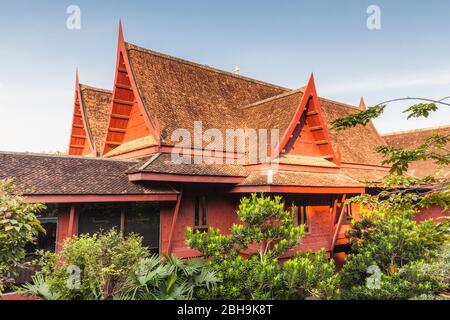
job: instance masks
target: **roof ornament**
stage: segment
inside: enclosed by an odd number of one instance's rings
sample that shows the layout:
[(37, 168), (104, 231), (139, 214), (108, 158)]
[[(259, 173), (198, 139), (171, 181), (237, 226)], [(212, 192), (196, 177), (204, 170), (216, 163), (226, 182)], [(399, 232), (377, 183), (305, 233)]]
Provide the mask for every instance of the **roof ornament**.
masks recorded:
[(241, 70), (239, 66), (237, 66), (233, 69), (233, 73), (236, 75), (239, 75)]

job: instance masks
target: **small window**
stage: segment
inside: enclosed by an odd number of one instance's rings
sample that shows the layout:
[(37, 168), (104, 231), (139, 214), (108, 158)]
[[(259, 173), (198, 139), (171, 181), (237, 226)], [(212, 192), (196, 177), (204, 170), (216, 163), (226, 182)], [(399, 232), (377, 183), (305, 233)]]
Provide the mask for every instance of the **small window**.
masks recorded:
[(299, 226), (300, 225), (304, 225), (304, 232), (307, 234), (311, 233), (311, 221), (308, 206), (304, 205), (300, 205), (298, 206), (293, 204), (293, 206), (288, 208), (290, 209), (288, 210), (293, 210), (294, 218), (295, 225)]
[(158, 206), (154, 203), (134, 203), (127, 206), (124, 213), (124, 224), (123, 229), (125, 236), (131, 233), (140, 234), (143, 238), (143, 245), (147, 247), (152, 253), (159, 253), (160, 239), (160, 211)]
[(353, 219), (354, 219), (353, 215), (353, 211), (352, 206), (351, 204), (347, 204), (346, 207), (345, 223), (348, 224), (350, 224)]
[(208, 231), (207, 210), (207, 203), (206, 196), (198, 196), (200, 197), (195, 197), (194, 210), (194, 230), (198, 230), (201, 232), (206, 232)]
[(27, 243), (25, 249), (27, 254), (34, 254), (36, 250), (42, 250), (54, 252), (56, 247), (57, 229), (57, 223), (58, 225), (57, 217), (58, 213), (62, 206), (58, 205), (50, 204), (43, 211), (36, 215), (42, 226), (46, 230), (45, 234), (40, 232), (35, 238), (35, 243)]
[(307, 206), (299, 206), (297, 210), (298, 214), (298, 224), (300, 225), (304, 225), (304, 232), (306, 233), (310, 233), (311, 230), (310, 219), (308, 211), (309, 211)]

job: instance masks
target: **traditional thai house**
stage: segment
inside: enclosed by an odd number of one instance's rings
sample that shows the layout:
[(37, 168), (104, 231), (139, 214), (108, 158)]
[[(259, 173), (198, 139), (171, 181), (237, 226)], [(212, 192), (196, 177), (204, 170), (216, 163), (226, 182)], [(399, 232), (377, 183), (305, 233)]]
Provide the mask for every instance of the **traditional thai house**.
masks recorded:
[[(318, 97), (313, 75), (305, 87), (293, 90), (151, 51), (126, 42), (120, 26), (114, 89), (110, 91), (80, 84), (76, 75), (74, 111), (68, 156), (0, 152), (0, 179), (12, 178), (29, 201), (46, 203), (48, 207), (41, 220), (50, 232), (39, 244), (59, 251), (66, 237), (116, 227), (125, 233), (136, 232), (143, 235), (145, 244), (152, 250), (163, 253), (173, 253), (181, 257), (191, 257), (199, 254), (185, 245), (185, 231), (187, 226), (203, 231), (213, 226), (226, 232), (237, 220), (236, 210), (240, 198), (254, 192), (283, 196), (287, 207), (294, 207), (297, 223), (305, 224), (306, 234), (297, 250), (317, 250), (324, 247), (330, 253), (346, 250), (345, 232), (351, 219), (357, 216), (357, 208), (343, 205), (346, 198), (367, 192), (366, 182), (378, 182), (391, 168), (382, 164), (382, 157), (374, 151), (375, 147), (386, 143), (372, 124), (338, 132), (332, 129), (330, 122), (365, 107), (363, 101), (356, 107)], [(258, 148), (265, 158), (255, 157), (235, 139), (242, 132), (246, 133), (243, 144), (248, 146), (252, 137), (261, 145), (269, 135), (275, 140)], [(180, 141), (187, 137), (193, 142), (180, 148)], [(174, 155), (183, 159), (180, 163), (174, 160)], [(393, 141), (395, 136), (389, 136), (388, 141)]]

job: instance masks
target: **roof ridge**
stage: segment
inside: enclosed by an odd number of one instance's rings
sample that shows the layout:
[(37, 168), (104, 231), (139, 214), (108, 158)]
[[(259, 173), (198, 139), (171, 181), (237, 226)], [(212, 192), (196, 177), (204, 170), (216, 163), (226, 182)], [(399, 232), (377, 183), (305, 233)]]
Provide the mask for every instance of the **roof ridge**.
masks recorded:
[(303, 86), (302, 88), (293, 90), (271, 97), (261, 100), (246, 106), (245, 106), (240, 109), (248, 109), (268, 102), (273, 101), (292, 95), (300, 92), (304, 93)]
[(274, 84), (252, 78), (236, 74), (223, 70), (206, 65), (194, 62), (184, 59), (162, 53), (156, 51), (141, 47), (132, 43), (126, 42), (127, 50), (133, 50), (140, 51), (146, 53), (151, 54), (167, 59), (175, 61), (195, 67), (197, 67), (205, 70), (222, 74), (228, 76), (236, 78), (242, 80), (255, 83), (269, 87), (275, 88), (283, 90), (291, 90), (291, 89)]
[(356, 106), (355, 106), (345, 103), (334, 100), (327, 98), (323, 98), (325, 97), (318, 96), (318, 99), (321, 100), (327, 101), (331, 103), (337, 104), (344, 107), (350, 108), (350, 109), (358, 111), (360, 109)]
[(21, 155), (25, 156), (46, 157), (56, 158), (73, 159), (93, 160), (100, 161), (122, 162), (131, 162), (136, 163), (140, 161), (134, 160), (120, 159), (102, 158), (98, 157), (78, 156), (65, 155), (55, 154), (37, 153), (33, 152), (24, 152), (4, 151), (0, 151), (0, 155)]
[(399, 131), (383, 134), (381, 134), (382, 137), (386, 137), (391, 136), (404, 134), (408, 133), (421, 132), (439, 129), (445, 129), (450, 128), (450, 124), (448, 125), (444, 125), (431, 127), (421, 128), (416, 129)]
[(101, 88), (99, 88), (84, 84), (81, 83), (79, 84), (81, 89), (82, 90), (86, 89), (100, 92), (108, 93), (112, 94), (112, 90), (105, 89)]

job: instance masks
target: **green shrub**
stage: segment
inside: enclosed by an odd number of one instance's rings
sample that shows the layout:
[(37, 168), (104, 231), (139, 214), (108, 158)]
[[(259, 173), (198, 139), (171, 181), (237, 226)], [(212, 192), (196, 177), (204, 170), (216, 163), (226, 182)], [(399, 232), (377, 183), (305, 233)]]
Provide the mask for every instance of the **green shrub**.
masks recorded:
[[(437, 224), (431, 221), (417, 223), (411, 219), (411, 213), (382, 214), (378, 215), (372, 211), (369, 216), (363, 216), (360, 221), (354, 222), (348, 234), (354, 253), (348, 256), (340, 273), (343, 290), (343, 297), (347, 299), (409, 299), (417, 297), (434, 296), (445, 291), (449, 288), (449, 281), (450, 265), (448, 257), (448, 248), (445, 254), (440, 252), (448, 247), (448, 234), (449, 226), (448, 222)], [(375, 276), (379, 281), (377, 286), (368, 286), (366, 282)], [(368, 272), (371, 266), (379, 267), (379, 272), (371, 276)]]
[(208, 266), (217, 273), (220, 283), (207, 292), (200, 292), (202, 297), (210, 299), (302, 299), (307, 297), (324, 298), (334, 298), (339, 294), (338, 278), (334, 270), (334, 263), (328, 259), (323, 251), (314, 255), (310, 253), (298, 255), (281, 264), (280, 259), (299, 243), (303, 234), (303, 226), (295, 226), (293, 212), (286, 212), (280, 197), (271, 198), (254, 194), (250, 198), (242, 197), (237, 214), (243, 224), (239, 225), (233, 225), (229, 235), (222, 235), (219, 230), (211, 228), (208, 233), (193, 232), (189, 227), (187, 231), (187, 242), (190, 247), (200, 251), (205, 258), (209, 258)]
[(67, 240), (60, 254), (41, 251), (38, 263), (40, 270), (33, 278), (33, 283), (25, 286), (29, 293), (47, 299), (70, 300), (143, 299), (192, 299), (199, 288), (207, 289), (215, 285), (217, 280), (213, 272), (205, 269), (203, 261), (199, 260), (182, 260), (172, 257), (150, 256), (146, 248), (142, 246), (142, 237), (133, 234), (124, 238), (114, 229), (103, 234), (83, 235)]
[(6, 285), (13, 282), (12, 277), (17, 266), (21, 262), (25, 256), (25, 244), (35, 241), (33, 240), (40, 232), (45, 233), (45, 232), (36, 216), (45, 206), (41, 204), (26, 203), (21, 194), (16, 191), (11, 180), (5, 181), (0, 180), (0, 293), (5, 289)]
[[(139, 265), (139, 261), (149, 256), (148, 251), (142, 245), (142, 237), (135, 235), (130, 235), (126, 238), (122, 238), (118, 232), (114, 229), (103, 234), (83, 235), (67, 240), (60, 254), (45, 253), (41, 258), (39, 264), (42, 268), (37, 276), (47, 284), (50, 292), (66, 300), (82, 300), (111, 299), (122, 291), (129, 274), (136, 271)], [(30, 285), (26, 288), (31, 289)], [(79, 278), (77, 274), (79, 270)]]

